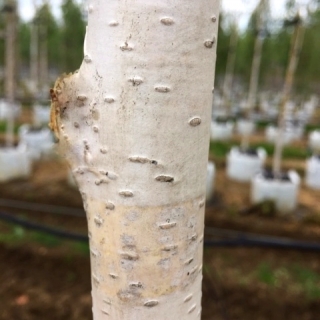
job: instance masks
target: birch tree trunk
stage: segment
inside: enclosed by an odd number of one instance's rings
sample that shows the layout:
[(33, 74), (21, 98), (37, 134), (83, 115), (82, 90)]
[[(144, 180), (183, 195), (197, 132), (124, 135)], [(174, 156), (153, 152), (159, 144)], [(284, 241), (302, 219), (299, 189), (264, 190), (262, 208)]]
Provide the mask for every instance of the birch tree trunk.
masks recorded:
[(303, 24), (303, 22), (298, 14), (297, 16), (298, 21), (295, 27), (294, 31), (292, 35), (292, 40), (290, 53), (289, 58), (289, 63), (286, 72), (285, 80), (281, 99), (279, 108), (278, 123), (278, 135), (277, 140), (275, 144), (275, 150), (273, 160), (273, 171), (276, 177), (279, 177), (281, 174), (281, 161), (283, 149), (284, 141), (284, 137), (286, 124), (285, 117), (285, 107), (290, 97), (291, 92), (293, 84), (295, 72), (297, 68), (299, 60), (301, 50), (303, 43), (305, 31)]
[(48, 88), (49, 88), (48, 81), (49, 78), (48, 73), (49, 73), (48, 66), (48, 45), (47, 38), (48, 36), (47, 27), (42, 19), (39, 26), (40, 28), (39, 36), (40, 40), (39, 53), (39, 70), (40, 94), (42, 101), (43, 99), (44, 101), (47, 96)]
[(247, 117), (249, 118), (252, 111), (256, 105), (257, 101), (258, 85), (259, 81), (260, 69), (262, 53), (263, 42), (263, 38), (261, 34), (261, 30), (259, 30), (259, 34), (257, 34), (255, 41), (254, 52), (250, 80), (249, 89), (247, 105)]
[(6, 145), (9, 147), (13, 146), (14, 142), (14, 105), (16, 93), (16, 67), (17, 53), (16, 49), (17, 45), (16, 41), (17, 39), (17, 5), (15, 0), (9, 0), (5, 2), (6, 6), (6, 16), (5, 39), (5, 81), (4, 86), (6, 101), (9, 107), (9, 112), (7, 120), (6, 133)]
[(132, 1), (120, 0), (96, 0), (89, 3), (89, 23), (86, 36), (84, 60), (79, 71), (58, 80), (52, 93), (54, 110), (51, 125), (59, 136), (61, 148), (69, 161), (81, 192), (87, 214), (91, 256), (93, 311), (95, 320), (105, 319), (128, 320), (200, 319), (205, 190), (213, 87), (216, 52), (216, 35), (218, 27), (219, 0), (175, 0)]
[(256, 20), (257, 18), (256, 26), (257, 32), (255, 40), (254, 49), (253, 59), (251, 69), (248, 98), (247, 101), (247, 116), (249, 116), (255, 106), (256, 106), (259, 81), (261, 61), (262, 55), (262, 50), (264, 39), (264, 33), (266, 33), (266, 22), (268, 18), (269, 6), (269, 0), (261, 0), (258, 5), (256, 12)]
[(37, 92), (39, 80), (38, 63), (38, 45), (39, 41), (38, 36), (38, 26), (36, 21), (34, 19), (31, 24), (31, 29), (30, 50), (30, 76), (32, 92), (33, 96), (34, 96), (39, 92)]
[(229, 47), (227, 61), (225, 76), (222, 93), (223, 91), (223, 97), (222, 102), (224, 105), (224, 107), (227, 111), (227, 116), (230, 116), (231, 112), (231, 93), (234, 75), (235, 64), (236, 60), (236, 49), (238, 41), (239, 36), (237, 28), (236, 22), (233, 22), (231, 26), (231, 30)]

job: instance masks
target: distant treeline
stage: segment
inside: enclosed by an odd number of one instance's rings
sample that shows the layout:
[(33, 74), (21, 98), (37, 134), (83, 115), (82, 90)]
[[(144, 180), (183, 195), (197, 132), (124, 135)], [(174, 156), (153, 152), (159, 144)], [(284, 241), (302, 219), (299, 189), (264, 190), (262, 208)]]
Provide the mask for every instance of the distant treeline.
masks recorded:
[[(291, 45), (291, 37), (294, 29), (294, 25), (284, 26), (284, 20), (270, 21), (270, 25), (265, 32), (265, 36), (262, 53), (260, 80), (259, 83), (261, 89), (281, 90), (288, 61), (289, 53)], [(320, 94), (320, 10), (318, 9), (310, 15), (304, 23), (305, 27), (305, 35), (295, 79), (295, 91), (300, 94), (316, 93)], [(243, 84), (248, 84), (249, 82), (256, 32), (254, 25), (254, 16), (252, 16), (247, 27), (244, 31), (239, 32), (239, 38), (236, 51), (235, 77)], [(231, 32), (231, 28), (223, 28), (224, 15), (221, 15), (219, 29), (217, 53), (217, 62), (216, 69), (217, 79), (223, 79), (226, 67)]]
[[(57, 20), (52, 13), (50, 5), (46, 4), (40, 6), (34, 20), (27, 22), (19, 21), (18, 31), (19, 37), (19, 65), (28, 69), (30, 62), (30, 45), (32, 22), (36, 22), (45, 32), (48, 45), (48, 61), (50, 69), (56, 70), (60, 73), (74, 71), (79, 67), (83, 58), (83, 43), (86, 25), (82, 8), (74, 0), (63, 0), (61, 19)], [(278, 27), (271, 26), (266, 34), (263, 49), (260, 79), (260, 87), (266, 89), (281, 89), (285, 71), (287, 66), (290, 47), (290, 40), (294, 27), (283, 27), (282, 22), (278, 21)], [(318, 9), (311, 14), (306, 25), (306, 32), (300, 61), (298, 67), (295, 88), (299, 91), (309, 93), (320, 91), (320, 10)], [(235, 73), (236, 79), (240, 79), (242, 83), (247, 84), (249, 80), (256, 32), (254, 26), (254, 13), (245, 30), (241, 30), (236, 50), (236, 60)], [(221, 14), (220, 18), (218, 39), (216, 72), (218, 81), (223, 78), (225, 72), (230, 40), (231, 28), (224, 26), (224, 16)], [(4, 62), (4, 40), (0, 39), (0, 67)], [(4, 14), (0, 14), (0, 30), (4, 25)], [(43, 41), (43, 35), (39, 32), (39, 41)]]
[[(52, 9), (50, 5), (46, 3), (39, 7), (33, 20), (26, 22), (20, 20), (18, 27), (18, 44), (19, 46), (18, 59), (20, 67), (29, 67), (30, 63), (30, 43), (33, 23), (38, 27), (38, 39), (39, 43), (46, 40), (48, 48), (48, 60), (49, 68), (58, 70), (60, 72), (70, 72), (78, 69), (83, 58), (83, 46), (86, 24), (84, 20), (82, 8), (73, 0), (63, 0), (62, 7), (62, 14), (61, 19), (57, 20), (52, 13)], [(4, 65), (4, 39), (0, 39), (0, 65)], [(0, 16), (0, 29), (4, 30), (5, 17), (3, 13)]]

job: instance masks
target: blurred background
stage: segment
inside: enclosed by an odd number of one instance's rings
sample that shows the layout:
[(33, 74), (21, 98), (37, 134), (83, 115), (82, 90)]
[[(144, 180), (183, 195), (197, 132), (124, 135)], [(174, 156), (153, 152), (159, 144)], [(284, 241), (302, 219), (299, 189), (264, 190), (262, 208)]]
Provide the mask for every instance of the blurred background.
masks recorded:
[[(207, 190), (202, 319), (214, 320), (284, 319), (317, 320), (320, 312), (320, 115), (320, 0), (222, 0), (218, 35), (216, 72), (207, 176)], [(55, 150), (55, 139), (48, 127), (50, 116), (50, 90), (60, 73), (76, 71), (83, 59), (83, 44), (87, 15), (86, 0), (0, 0), (0, 284), (0, 320), (66, 319), (71, 320), (91, 319), (90, 268), (86, 221), (80, 194), (68, 166)]]

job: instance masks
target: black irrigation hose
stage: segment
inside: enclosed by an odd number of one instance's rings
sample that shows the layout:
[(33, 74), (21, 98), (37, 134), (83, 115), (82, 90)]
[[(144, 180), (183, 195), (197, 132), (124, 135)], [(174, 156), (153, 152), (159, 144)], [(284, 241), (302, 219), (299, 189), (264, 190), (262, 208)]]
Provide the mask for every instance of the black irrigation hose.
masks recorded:
[(294, 241), (290, 241), (290, 243), (287, 241), (282, 241), (276, 240), (278, 241), (268, 240), (263, 241), (261, 240), (237, 239), (230, 240), (204, 240), (204, 246), (209, 247), (258, 247), (278, 249), (288, 249), (292, 250), (311, 251), (316, 251), (316, 252), (320, 251), (320, 245), (314, 244), (314, 243)]
[(49, 234), (50, 235), (69, 240), (77, 241), (82, 242), (88, 242), (88, 236), (80, 234), (70, 232), (59, 229), (54, 228), (33, 222), (27, 220), (19, 217), (14, 216), (10, 214), (0, 211), (0, 220), (18, 225), (30, 230), (37, 231)]
[[(260, 236), (248, 234), (243, 232), (237, 232), (233, 231), (208, 228), (206, 233), (210, 233), (210, 235), (233, 236), (233, 239), (204, 240), (204, 245), (208, 247), (259, 247), (283, 249), (301, 250), (310, 251), (320, 251), (320, 244), (310, 242), (298, 241), (290, 239), (286, 239), (275, 237)], [(29, 221), (25, 219), (0, 211), (0, 220), (10, 223), (16, 224), (30, 230), (42, 232), (58, 237), (69, 240), (84, 242), (88, 242), (88, 236), (86, 235), (70, 232)]]
[(302, 250), (309, 251), (320, 251), (320, 244), (312, 242), (301, 241), (295, 240), (288, 238), (284, 238), (268, 236), (262, 236), (249, 233), (230, 230), (215, 228), (206, 228), (205, 232), (207, 235), (220, 237), (217, 239), (207, 239), (204, 241), (204, 245), (214, 247), (214, 246), (225, 247), (260, 247), (280, 249)]
[(47, 213), (52, 213), (62, 215), (66, 215), (78, 217), (85, 217), (85, 213), (83, 209), (72, 207), (63, 206), (59, 206), (47, 204), (35, 203), (15, 200), (0, 198), (0, 206), (2, 207), (18, 209), (30, 211), (35, 211)]

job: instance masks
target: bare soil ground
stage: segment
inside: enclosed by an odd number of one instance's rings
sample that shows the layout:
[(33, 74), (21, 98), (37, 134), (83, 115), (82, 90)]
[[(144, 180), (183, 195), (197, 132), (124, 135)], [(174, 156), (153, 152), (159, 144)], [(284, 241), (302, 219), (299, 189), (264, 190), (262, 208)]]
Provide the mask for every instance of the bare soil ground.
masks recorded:
[[(203, 305), (203, 320), (270, 320), (316, 320), (320, 318), (320, 259), (318, 253), (252, 248), (205, 248), (204, 258)], [(0, 242), (0, 320), (80, 320), (91, 319), (90, 272), (89, 254), (86, 246), (44, 237), (29, 237), (27, 232), (0, 221), (0, 236), (10, 235), (9, 239)], [(320, 192), (307, 189), (303, 184), (299, 199), (299, 208), (290, 216), (282, 217), (273, 212), (261, 213), (258, 209), (250, 211), (249, 193), (250, 189), (249, 184), (240, 184), (226, 179), (224, 163), (220, 161), (217, 165), (216, 187), (214, 199), (206, 206), (206, 226), (216, 227), (289, 237), (302, 240), (319, 241), (320, 237)], [(14, 181), (0, 185), (0, 198), (4, 198), (81, 208), (82, 202), (78, 191), (67, 183), (68, 168), (62, 160), (56, 159), (42, 161), (34, 165), (34, 175), (27, 181)], [(0, 210), (22, 215), (31, 220), (72, 231), (86, 233), (86, 222), (84, 218), (56, 215), (40, 212), (30, 212), (0, 207)]]

